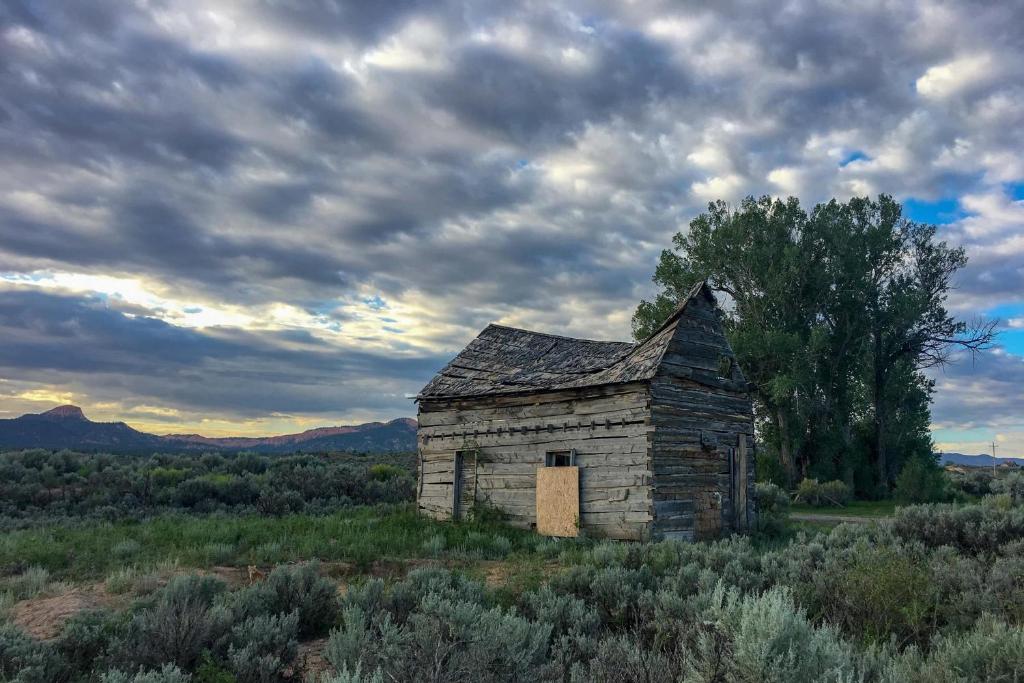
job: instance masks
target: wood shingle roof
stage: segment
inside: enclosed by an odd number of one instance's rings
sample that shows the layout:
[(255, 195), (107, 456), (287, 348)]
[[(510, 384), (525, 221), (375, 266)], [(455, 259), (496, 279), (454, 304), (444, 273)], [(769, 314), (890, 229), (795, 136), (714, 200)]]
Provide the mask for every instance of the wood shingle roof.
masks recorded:
[(489, 325), (424, 387), (417, 399), (459, 398), (489, 395), (560, 390), (647, 380), (653, 378), (674, 330), (674, 325), (690, 300), (703, 289), (711, 296), (704, 283), (699, 283), (657, 332), (642, 343), (585, 340), (547, 334), (493, 324)]

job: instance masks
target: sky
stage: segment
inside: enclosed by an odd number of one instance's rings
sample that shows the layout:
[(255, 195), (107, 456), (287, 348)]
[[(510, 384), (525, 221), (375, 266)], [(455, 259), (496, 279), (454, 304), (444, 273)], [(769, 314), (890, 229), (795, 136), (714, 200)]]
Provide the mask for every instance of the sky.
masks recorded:
[(939, 224), (941, 238), (965, 248), (970, 259), (948, 303), (962, 317), (996, 316), (1002, 333), (995, 350), (935, 373), (934, 434), (939, 449), (976, 453), (995, 439), (999, 455), (1024, 455), (1024, 5), (1020, 3), (892, 2), (677, 2), (348, 2), (316, 0), (42, 2), (7, 0), (0, 11), (0, 418), (75, 402), (94, 420), (119, 420), (156, 433), (265, 434), (415, 414), (411, 396), (489, 322), (597, 339), (628, 339), (635, 304), (655, 291), (650, 279), (660, 252), (713, 199), (735, 202), (747, 195), (799, 196), (804, 204), (886, 192), (903, 202), (910, 219)]

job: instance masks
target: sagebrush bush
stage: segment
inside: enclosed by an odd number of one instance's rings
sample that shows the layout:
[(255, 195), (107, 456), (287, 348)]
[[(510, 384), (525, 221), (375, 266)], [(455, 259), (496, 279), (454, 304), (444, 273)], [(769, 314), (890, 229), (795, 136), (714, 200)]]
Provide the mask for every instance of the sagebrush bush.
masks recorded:
[(229, 639), (227, 659), (238, 683), (274, 683), (280, 680), (286, 667), (292, 663), (297, 653), (299, 613), (296, 609), (289, 614), (262, 615), (250, 617), (232, 627)]
[(309, 683), (384, 683), (383, 673), (378, 669), (371, 674), (364, 674), (360, 666), (356, 668), (353, 672), (346, 669), (336, 673), (323, 673), (319, 679), (315, 678), (310, 679)]
[(152, 604), (135, 615), (130, 628), (131, 636), (127, 644), (127, 660), (139, 666), (153, 668), (169, 662), (185, 670), (192, 670), (205, 650), (211, 648), (230, 628), (232, 617), (230, 612), (218, 605), (218, 599), (226, 590), (226, 584), (218, 578), (188, 575), (175, 577), (162, 589), (153, 596)]
[[(62, 451), (57, 453), (36, 449), (0, 453), (0, 525), (5, 528), (28, 526), (47, 521), (78, 522), (84, 518), (108, 520), (135, 519), (177, 511), (200, 513), (223, 512), (281, 515), (305, 510), (321, 515), (356, 505), (405, 503), (415, 497), (415, 477), (411, 455), (377, 454), (371, 462), (364, 456), (340, 454), (322, 455), (278, 455), (156, 454), (149, 456), (97, 454)], [(111, 555), (122, 560), (134, 559), (142, 549), (136, 541), (128, 540), (111, 548)], [(40, 490), (57, 494), (39, 495)]]
[(852, 498), (852, 492), (849, 486), (840, 480), (821, 482), (813, 478), (806, 478), (799, 483), (796, 493), (796, 501), (813, 506), (827, 506), (840, 507), (849, 503)]
[(981, 619), (973, 629), (963, 633), (936, 636), (927, 653), (915, 646), (893, 659), (882, 676), (883, 683), (962, 683), (970, 681), (1014, 682), (1024, 680), (1024, 627), (1010, 626), (997, 620), (987, 617)]
[(475, 681), (480, 680), (525, 680), (538, 676), (544, 666), (552, 626), (532, 622), (522, 617), (485, 604), (485, 594), (482, 585), (442, 570), (419, 570), (387, 589), (379, 580), (370, 582), (347, 595), (342, 625), (331, 633), (325, 655), (338, 671), (362, 669), (369, 672), (380, 669), (387, 680)]
[(68, 675), (67, 667), (59, 655), (53, 648), (30, 637), (12, 624), (0, 624), (0, 681), (15, 683), (50, 683), (61, 680)]
[[(710, 596), (710, 604), (702, 615), (704, 627), (696, 641), (695, 649), (686, 655), (686, 668), (691, 680), (720, 680), (755, 681), (785, 683), (791, 681), (832, 681), (839, 682), (856, 679), (857, 659), (852, 647), (829, 626), (815, 627), (808, 619), (804, 611), (796, 605), (789, 590), (775, 587), (762, 595), (744, 595), (739, 591), (719, 585)], [(718, 641), (722, 636), (726, 641), (725, 647)]]
[(191, 683), (192, 677), (188, 674), (183, 672), (176, 666), (167, 664), (157, 670), (147, 671), (139, 671), (133, 674), (120, 671), (108, 672), (101, 677), (101, 683)]
[(1024, 505), (1024, 472), (1016, 471), (995, 478), (991, 483), (991, 492), (998, 494), (1003, 494), (1009, 497), (1011, 504), (1017, 506)]
[(903, 507), (897, 510), (891, 524), (895, 534), (906, 540), (918, 541), (930, 547), (949, 545), (969, 554), (994, 553), (1004, 544), (1024, 538), (1024, 508), (999, 509), (980, 505), (958, 506), (942, 504)]
[(111, 662), (115, 649), (125, 638), (127, 634), (128, 618), (123, 614), (119, 614), (103, 609), (81, 611), (66, 622), (57, 638), (51, 644), (69, 672), (79, 677), (84, 678), (93, 673), (101, 671)]
[(951, 487), (962, 494), (969, 496), (979, 497), (992, 493), (991, 485), (993, 480), (993, 476), (991, 471), (987, 469), (972, 469), (963, 474), (953, 474), (948, 476)]
[(235, 594), (233, 608), (239, 618), (296, 613), (298, 633), (302, 640), (326, 634), (338, 621), (340, 605), (334, 584), (320, 575), (318, 563), (307, 563), (294, 566), (281, 566), (274, 569), (266, 579)]

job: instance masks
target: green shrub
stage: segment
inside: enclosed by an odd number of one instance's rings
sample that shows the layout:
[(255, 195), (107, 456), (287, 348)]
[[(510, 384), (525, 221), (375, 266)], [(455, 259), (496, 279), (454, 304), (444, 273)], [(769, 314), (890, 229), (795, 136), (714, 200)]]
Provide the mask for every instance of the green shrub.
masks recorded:
[[(0, 528), (32, 526), (42, 522), (79, 522), (83, 519), (105, 520), (138, 519), (175, 511), (206, 513), (225, 511), (250, 514), (255, 508), (270, 516), (310, 509), (320, 515), (355, 505), (404, 503), (414, 498), (415, 486), (412, 455), (375, 455), (376, 465), (374, 470), (364, 457), (342, 454), (320, 455), (270, 455), (242, 454), (231, 456), (186, 453), (146, 456), (43, 451), (38, 449), (0, 453)], [(108, 548), (108, 556), (122, 560), (135, 559), (144, 549), (135, 539)], [(60, 490), (61, 495), (39, 495), (40, 491)]]
[(210, 653), (206, 653), (201, 663), (194, 673), (194, 683), (237, 683), (237, 678), (233, 673), (215, 659)]
[(31, 566), (22, 573), (13, 577), (6, 582), (6, 588), (13, 596), (15, 600), (23, 600), (35, 597), (47, 589), (51, 579), (49, 571), (41, 566)]
[(490, 559), (501, 559), (506, 557), (512, 550), (512, 542), (506, 536), (496, 535), (491, 538), (487, 554)]
[(238, 618), (297, 613), (298, 635), (303, 639), (325, 635), (338, 621), (340, 606), (334, 584), (320, 575), (318, 563), (306, 563), (294, 566), (281, 566), (274, 569), (266, 580), (238, 592), (234, 597), (234, 610)]
[(950, 495), (949, 484), (944, 472), (934, 460), (918, 457), (909, 460), (904, 466), (896, 480), (894, 495), (896, 499), (904, 503), (933, 503), (948, 500)]
[(817, 600), (824, 621), (839, 627), (847, 634), (871, 642), (885, 642), (894, 636), (900, 644), (923, 639), (933, 619), (935, 600), (927, 567), (906, 548), (863, 547), (842, 561), (822, 567), (815, 581), (819, 586)]
[(841, 507), (849, 503), (852, 498), (852, 492), (848, 485), (841, 481), (837, 480), (822, 482), (812, 478), (806, 478), (798, 484), (795, 500), (813, 506), (826, 506)]
[(159, 669), (146, 672), (141, 670), (134, 674), (118, 671), (108, 672), (101, 677), (101, 683), (191, 683), (192, 677), (188, 674), (183, 672), (177, 667), (171, 664), (166, 664)]
[(133, 567), (123, 567), (112, 572), (105, 580), (104, 585), (107, 592), (114, 594), (122, 594), (127, 593), (133, 590), (138, 579), (138, 570)]
[(115, 544), (111, 549), (111, 554), (116, 558), (123, 561), (135, 557), (141, 549), (141, 544), (137, 541), (133, 539), (125, 539)]
[(991, 484), (992, 493), (1008, 495), (1012, 505), (1020, 506), (1024, 504), (1024, 472), (1016, 471), (995, 478)]
[(759, 449), (756, 456), (756, 478), (758, 483), (773, 484), (781, 488), (786, 488), (787, 484), (787, 478), (785, 469), (776, 455), (763, 449)]
[(224, 565), (232, 562), (235, 558), (237, 553), (234, 545), (227, 543), (208, 543), (203, 546), (201, 550), (204, 562), (209, 565)]
[(378, 463), (369, 467), (368, 471), (370, 478), (379, 481), (385, 481), (401, 477), (406, 471), (392, 464), (382, 463)]
[(788, 494), (778, 486), (774, 484), (757, 483), (755, 487), (757, 516), (756, 521), (756, 531), (769, 536), (780, 535), (785, 529), (790, 507), (790, 500)]
[(432, 557), (439, 557), (444, 552), (446, 545), (446, 538), (442, 535), (438, 534), (431, 537), (423, 542), (423, 551), (428, 555)]

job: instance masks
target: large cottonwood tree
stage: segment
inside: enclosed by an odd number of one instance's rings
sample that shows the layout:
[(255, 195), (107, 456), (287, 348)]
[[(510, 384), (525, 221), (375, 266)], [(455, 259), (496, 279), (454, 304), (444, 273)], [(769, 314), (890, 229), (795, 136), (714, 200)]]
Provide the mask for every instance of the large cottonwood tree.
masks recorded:
[(900, 205), (885, 194), (876, 199), (856, 198), (844, 203), (833, 200), (805, 213), (797, 199), (746, 198), (736, 209), (717, 201), (691, 222), (689, 231), (675, 235), (672, 249), (663, 251), (653, 279), (661, 288), (654, 300), (641, 302), (633, 318), (634, 334), (639, 340), (652, 333), (694, 283), (705, 278), (713, 289), (725, 295), (727, 335), (754, 390), (761, 433), (791, 480), (808, 475), (846, 478), (864, 493), (888, 487), (904, 462), (911, 457), (930, 457), (931, 444), (927, 429), (931, 384), (919, 371), (947, 361), (955, 348), (983, 349), (992, 341), (993, 324), (970, 327), (947, 312), (945, 305), (954, 274), (967, 262), (963, 251), (937, 240), (935, 228), (904, 219)]

